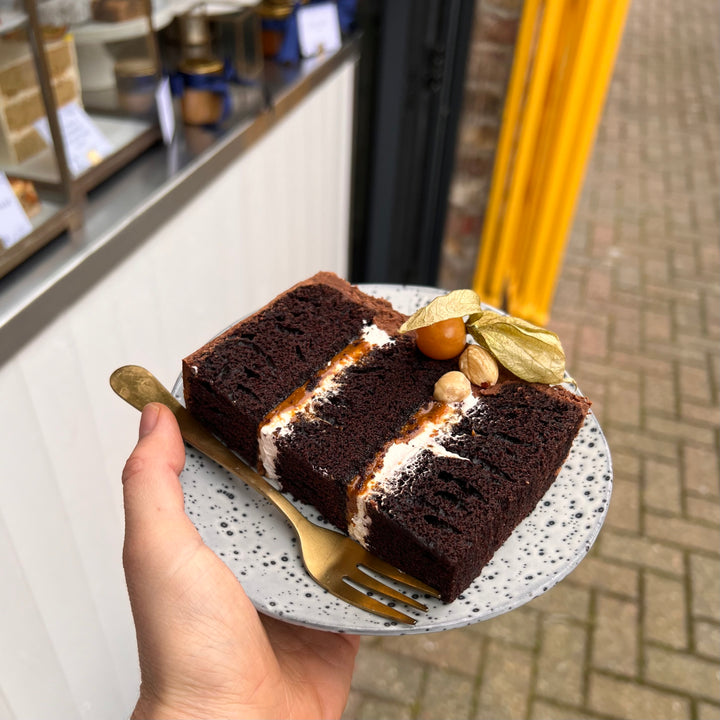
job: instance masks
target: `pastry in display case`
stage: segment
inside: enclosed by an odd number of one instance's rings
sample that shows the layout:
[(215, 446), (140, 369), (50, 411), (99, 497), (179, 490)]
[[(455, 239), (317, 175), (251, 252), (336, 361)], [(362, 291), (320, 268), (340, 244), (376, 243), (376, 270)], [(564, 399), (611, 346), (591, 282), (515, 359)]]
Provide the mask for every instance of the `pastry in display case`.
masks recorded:
[[(22, 163), (46, 149), (47, 145), (36, 128), (35, 122), (47, 116), (30, 43), (25, 39), (0, 37), (0, 165), (13, 165)], [(70, 102), (82, 103), (81, 90), (74, 44), (71, 34), (65, 34), (59, 39), (45, 42), (45, 52), (51, 84), (57, 106), (61, 107)]]
[(144, 0), (93, 0), (91, 7), (92, 16), (93, 20), (100, 22), (121, 22), (145, 16), (145, 4)]
[[(55, 29), (61, 31), (72, 25), (87, 22), (90, 18), (90, 0), (34, 0), (38, 22), (44, 32)], [(17, 5), (24, 8), (25, 0), (16, 0)]]
[(41, 212), (41, 203), (36, 189), (33, 182), (19, 178), (8, 177), (8, 181), (15, 196), (18, 200), (22, 208), (28, 219), (35, 217)]

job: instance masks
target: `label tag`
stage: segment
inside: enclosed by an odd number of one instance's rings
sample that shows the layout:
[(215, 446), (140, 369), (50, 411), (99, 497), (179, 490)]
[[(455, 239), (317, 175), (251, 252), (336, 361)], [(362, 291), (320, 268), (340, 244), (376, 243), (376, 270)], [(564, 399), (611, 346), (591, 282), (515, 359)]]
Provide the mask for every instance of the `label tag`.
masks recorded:
[[(97, 127), (87, 113), (76, 102), (71, 102), (58, 109), (58, 119), (63, 140), (69, 169), (74, 176), (79, 176), (87, 169), (97, 164), (105, 157), (113, 152), (113, 146)], [(52, 140), (47, 118), (43, 117), (34, 123), (34, 127), (44, 140), (52, 147)]]
[(20, 202), (13, 191), (9, 181), (4, 173), (0, 171), (0, 245), (9, 248), (29, 234), (32, 230), (32, 225), (24, 211)]
[(341, 47), (341, 34), (337, 7), (335, 3), (328, 2), (308, 5), (298, 8), (297, 13), (298, 35), (300, 48), (302, 56), (308, 58), (324, 53), (334, 52)]
[(175, 118), (170, 87), (169, 78), (165, 76), (159, 83), (156, 89), (155, 94), (159, 123), (164, 143), (168, 145), (171, 143), (175, 133)]

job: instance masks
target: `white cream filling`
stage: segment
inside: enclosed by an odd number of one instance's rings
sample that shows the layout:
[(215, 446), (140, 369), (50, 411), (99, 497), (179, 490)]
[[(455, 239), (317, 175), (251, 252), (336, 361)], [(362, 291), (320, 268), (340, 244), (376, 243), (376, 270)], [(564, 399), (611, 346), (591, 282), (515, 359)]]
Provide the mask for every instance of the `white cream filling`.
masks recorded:
[[(312, 391), (308, 393), (296, 404), (287, 407), (275, 414), (259, 428), (259, 458), (262, 463), (265, 475), (273, 480), (278, 478), (275, 467), (277, 456), (277, 440), (291, 433), (293, 429), (292, 421), (301, 416), (308, 420), (314, 419), (317, 406), (337, 393), (342, 382), (342, 376), (345, 370), (359, 360), (354, 353), (344, 353), (326, 366)], [(360, 340), (366, 344), (365, 353), (394, 342), (393, 338), (374, 324), (363, 326)]]
[(469, 460), (445, 449), (440, 442), (449, 436), (453, 426), (458, 423), (469, 410), (478, 404), (479, 400), (471, 393), (464, 401), (446, 404), (440, 414), (431, 420), (425, 420), (421, 423), (419, 431), (413, 434), (406, 440), (398, 440), (389, 445), (377, 469), (356, 498), (357, 508), (350, 522), (349, 533), (352, 538), (364, 546), (371, 524), (368, 511), (369, 506), (379, 496), (391, 495), (398, 491), (398, 484), (401, 473), (411, 469), (423, 451), (428, 451), (439, 457), (448, 457), (464, 460)]

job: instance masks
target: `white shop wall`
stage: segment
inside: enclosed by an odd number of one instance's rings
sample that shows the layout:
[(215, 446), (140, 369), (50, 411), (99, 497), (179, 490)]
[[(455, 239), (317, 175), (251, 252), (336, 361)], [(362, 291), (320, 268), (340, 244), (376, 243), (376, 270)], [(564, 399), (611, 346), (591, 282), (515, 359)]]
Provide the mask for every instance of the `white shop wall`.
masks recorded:
[(136, 438), (139, 414), (114, 395), (107, 384), (110, 373), (122, 364), (143, 364), (170, 387), (178, 376), (181, 358), (205, 342), (212, 335), (294, 283), (322, 269), (347, 275), (354, 63), (348, 62), (260, 141), (188, 203), (100, 283), (58, 317), (0, 369), (0, 718), (115, 718), (128, 716), (136, 697), (139, 680), (134, 633), (121, 565), (123, 523), (120, 473)]

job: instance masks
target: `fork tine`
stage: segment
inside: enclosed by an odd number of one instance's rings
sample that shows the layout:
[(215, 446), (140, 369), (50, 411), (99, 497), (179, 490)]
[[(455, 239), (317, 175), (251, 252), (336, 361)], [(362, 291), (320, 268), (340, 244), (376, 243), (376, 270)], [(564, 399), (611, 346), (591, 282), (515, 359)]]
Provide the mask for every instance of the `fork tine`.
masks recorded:
[(429, 607), (415, 599), (404, 594), (371, 576), (361, 568), (357, 568), (357, 570), (353, 575), (349, 575), (348, 579), (368, 589), (422, 611), (427, 611)]
[(417, 621), (416, 619), (367, 595), (351, 585), (344, 579), (330, 585), (325, 586), (329, 591), (341, 599), (361, 609), (375, 614), (404, 624), (415, 625)]
[(358, 565), (382, 575), (390, 578), (407, 586), (418, 590), (432, 597), (439, 598), (440, 594), (437, 590), (419, 580), (371, 554), (367, 551), (361, 560), (358, 561)]

